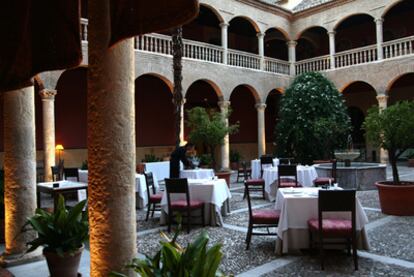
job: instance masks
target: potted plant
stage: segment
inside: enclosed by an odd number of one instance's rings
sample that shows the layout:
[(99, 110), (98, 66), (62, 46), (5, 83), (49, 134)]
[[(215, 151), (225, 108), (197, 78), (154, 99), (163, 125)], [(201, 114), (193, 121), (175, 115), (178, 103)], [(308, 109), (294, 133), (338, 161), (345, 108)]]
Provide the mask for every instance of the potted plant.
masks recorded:
[[(208, 110), (201, 107), (196, 107), (188, 111), (188, 124), (190, 129), (189, 140), (196, 144), (203, 144), (205, 147), (208, 155), (210, 155), (212, 162), (212, 166), (215, 170), (217, 166), (215, 156), (216, 148), (224, 143), (224, 139), (226, 135), (234, 133), (238, 130), (238, 124), (228, 125), (225, 119), (229, 117), (229, 113), (223, 114), (212, 109)], [(216, 171), (216, 175), (220, 178), (226, 179), (227, 184), (230, 185), (230, 179), (231, 171), (227, 170), (225, 171)]]
[(414, 215), (414, 206), (412, 202), (414, 198), (414, 181), (400, 181), (397, 166), (397, 160), (407, 149), (414, 148), (414, 102), (404, 101), (395, 104), (381, 111), (376, 107), (370, 109), (363, 125), (366, 131), (367, 138), (375, 147), (379, 147), (388, 151), (389, 161), (392, 167), (393, 181), (382, 181), (376, 183), (379, 193), (381, 208), (383, 213), (394, 215)]
[[(223, 254), (221, 251), (221, 244), (217, 244), (209, 248), (208, 247), (209, 238), (207, 232), (203, 231), (194, 241), (188, 244), (186, 248), (183, 247), (176, 242), (181, 228), (181, 224), (177, 230), (172, 239), (168, 237), (165, 233), (161, 232), (161, 236), (167, 241), (160, 241), (161, 249), (152, 257), (148, 256), (144, 259), (135, 259), (126, 267), (132, 269), (142, 277), (158, 276), (163, 277), (171, 276), (180, 277), (212, 277), (221, 276), (226, 277), (218, 270)], [(110, 277), (125, 277), (128, 276), (121, 273), (111, 272)]]
[(409, 150), (406, 156), (408, 160), (408, 167), (414, 167), (414, 150), (410, 150), (410, 152)]
[(231, 150), (230, 153), (230, 168), (233, 170), (238, 170), (240, 161), (242, 158), (241, 153), (235, 150)]
[(38, 235), (37, 238), (27, 243), (29, 247), (28, 252), (34, 251), (40, 246), (44, 246), (43, 254), (46, 258), (51, 277), (77, 277), (79, 264), (82, 252), (84, 247), (83, 243), (87, 241), (89, 234), (89, 230), (87, 214), (82, 211), (86, 203), (86, 199), (80, 202), (68, 211), (65, 207), (65, 201), (62, 195), (60, 195), (57, 206), (54, 211), (50, 213), (41, 209), (37, 209), (34, 216), (30, 217), (23, 227), (23, 231), (36, 231)]

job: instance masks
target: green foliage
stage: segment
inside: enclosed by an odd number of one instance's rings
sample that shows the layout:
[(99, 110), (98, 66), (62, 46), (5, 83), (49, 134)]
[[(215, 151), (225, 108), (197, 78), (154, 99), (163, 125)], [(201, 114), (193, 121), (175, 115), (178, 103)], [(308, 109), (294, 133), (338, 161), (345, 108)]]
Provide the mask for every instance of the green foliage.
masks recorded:
[(205, 108), (199, 107), (195, 107), (187, 112), (188, 114), (188, 125), (191, 130), (189, 134), (189, 140), (197, 145), (199, 143), (204, 145), (208, 148), (208, 152), (212, 157), (214, 164), (214, 154), (216, 147), (224, 143), (224, 137), (228, 134), (232, 134), (238, 131), (238, 124), (227, 126), (226, 122), (222, 119), (228, 118), (229, 114), (224, 114), (224, 116), (220, 113), (214, 110), (209, 110), (208, 112)]
[(157, 162), (161, 161), (161, 159), (157, 157), (153, 154), (145, 154), (144, 159), (142, 159), (142, 162)]
[(347, 137), (351, 129), (350, 119), (348, 115), (341, 95), (330, 81), (321, 74), (316, 72), (311, 72), (297, 76), (292, 84), (286, 91), (281, 100), (280, 115), (280, 120), (275, 129), (276, 134), (277, 154), (280, 157), (294, 157), (299, 163), (308, 164), (315, 160), (331, 158), (335, 149), (342, 148), (346, 143)]
[[(208, 249), (208, 244), (209, 238), (205, 230), (191, 243), (185, 248), (179, 245), (176, 241), (181, 228), (178, 229), (171, 240), (165, 233), (161, 232), (161, 236), (168, 241), (160, 241), (161, 249), (152, 257), (146, 256), (146, 259), (134, 259), (127, 267), (132, 269), (143, 277), (168, 277), (172, 276), (177, 277), (205, 277), (224, 276), (218, 270), (223, 254), (221, 251), (221, 244), (217, 244)], [(127, 277), (123, 274), (114, 272), (109, 275), (113, 277)]]
[(81, 170), (88, 170), (88, 161), (86, 160), (84, 161), (83, 161), (81, 166)]
[(34, 216), (30, 217), (23, 227), (23, 232), (34, 230), (38, 233), (38, 238), (35, 239), (27, 243), (30, 247), (27, 252), (33, 251), (40, 246), (44, 246), (46, 250), (54, 252), (61, 256), (65, 253), (72, 254), (81, 247), (84, 242), (88, 240), (89, 230), (87, 214), (82, 212), (83, 209), (86, 203), (86, 199), (80, 202), (72, 208), (68, 210), (65, 207), (64, 197), (60, 195), (57, 206), (53, 213), (50, 213), (41, 209), (37, 209)]
[(366, 131), (366, 138), (376, 147), (380, 147), (388, 151), (389, 159), (393, 169), (393, 177), (395, 182), (399, 182), (398, 170), (396, 164), (398, 157), (400, 157), (403, 152), (410, 148), (414, 148), (414, 102), (402, 101), (388, 107), (380, 112), (378, 107), (374, 107), (370, 109), (363, 125), (363, 127)]
[(240, 162), (241, 158), (242, 160), (242, 155), (240, 154), (241, 153), (235, 150), (231, 150), (230, 153), (230, 162)]
[(200, 160), (200, 166), (206, 166), (211, 167), (212, 163), (212, 158), (210, 154), (203, 154), (199, 156)]

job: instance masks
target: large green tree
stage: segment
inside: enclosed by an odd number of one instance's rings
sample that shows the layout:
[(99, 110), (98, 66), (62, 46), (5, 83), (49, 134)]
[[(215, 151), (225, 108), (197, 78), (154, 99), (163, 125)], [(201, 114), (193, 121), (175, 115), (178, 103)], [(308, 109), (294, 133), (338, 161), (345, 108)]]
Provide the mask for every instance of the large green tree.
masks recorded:
[(280, 157), (293, 157), (299, 162), (305, 164), (310, 164), (314, 160), (332, 158), (335, 149), (344, 147), (351, 129), (350, 119), (347, 113), (342, 96), (331, 82), (321, 74), (316, 72), (310, 72), (297, 76), (291, 85), (286, 91), (281, 100), (280, 115), (280, 120), (276, 126), (275, 133), (277, 148), (277, 155)]
[(393, 177), (394, 182), (400, 182), (397, 165), (397, 161), (403, 152), (410, 148), (414, 148), (414, 102), (402, 101), (404, 102), (399, 102), (381, 111), (376, 106), (370, 109), (363, 125), (366, 131), (366, 138), (375, 146), (388, 150), (389, 161), (392, 167)]

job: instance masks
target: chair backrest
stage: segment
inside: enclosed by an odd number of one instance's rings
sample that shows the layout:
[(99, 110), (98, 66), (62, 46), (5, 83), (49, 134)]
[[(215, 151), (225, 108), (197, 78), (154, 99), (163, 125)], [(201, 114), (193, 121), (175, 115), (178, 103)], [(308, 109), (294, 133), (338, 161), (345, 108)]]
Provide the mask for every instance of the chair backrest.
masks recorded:
[(146, 183), (148, 198), (149, 200), (150, 196), (150, 191), (152, 188), (152, 193), (155, 194), (156, 194), (156, 189), (154, 183), (153, 173), (151, 172), (145, 172), (144, 174)]
[(351, 212), (352, 219), (353, 233), (355, 230), (356, 206), (355, 204), (356, 200), (355, 196), (356, 196), (356, 189), (336, 190), (326, 190), (320, 189), (318, 196), (318, 206), (319, 224), (320, 230), (322, 230), (322, 226), (323, 212), (347, 212), (345, 211)]
[(243, 170), (243, 174), (244, 180), (247, 180), (249, 176), (248, 173), (247, 169), (247, 165), (246, 161), (242, 161), (241, 164)]
[(273, 157), (269, 155), (264, 155), (260, 157), (261, 174), (261, 176), (263, 176), (263, 172), (264, 168), (268, 167), (267, 165), (273, 166)]
[(278, 184), (282, 183), (281, 182), (282, 177), (294, 177), (295, 185), (296, 186), (298, 186), (297, 177), (297, 165), (293, 165), (279, 164), (278, 169)]
[(67, 180), (69, 178), (76, 178), (77, 181), (79, 181), (79, 177), (78, 168), (64, 168), (63, 173), (64, 171), (65, 180)]
[(51, 166), (52, 176), (52, 180), (55, 181), (59, 181), (60, 177), (59, 179), (59, 167), (57, 166)]
[(180, 193), (186, 195), (187, 206), (189, 207), (190, 201), (190, 197), (187, 178), (167, 178), (166, 177), (165, 182), (167, 197), (167, 201), (169, 210), (171, 210), (171, 205), (170, 194)]
[(334, 182), (336, 182), (337, 176), (337, 161), (336, 159), (332, 159), (331, 161), (332, 163), (332, 167), (331, 176), (334, 180)]
[(246, 197), (248, 204), (249, 218), (252, 218), (252, 211), (251, 200), (250, 195), (249, 186), (245, 181), (244, 186), (245, 184), (245, 189)]
[(279, 158), (279, 164), (282, 165), (289, 165), (293, 163), (294, 162), (294, 158), (290, 157), (288, 158)]

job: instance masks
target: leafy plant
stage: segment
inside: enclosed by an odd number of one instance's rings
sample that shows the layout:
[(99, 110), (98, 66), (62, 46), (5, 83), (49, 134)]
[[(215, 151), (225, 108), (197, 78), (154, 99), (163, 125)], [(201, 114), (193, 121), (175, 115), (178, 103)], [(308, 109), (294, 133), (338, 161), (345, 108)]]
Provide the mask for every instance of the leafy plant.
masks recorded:
[(80, 202), (72, 208), (68, 210), (65, 207), (64, 197), (60, 195), (58, 200), (58, 204), (53, 213), (50, 213), (41, 209), (37, 209), (34, 216), (29, 218), (23, 228), (23, 232), (33, 230), (38, 233), (38, 238), (26, 243), (30, 246), (28, 252), (34, 251), (36, 249), (40, 246), (44, 246), (45, 250), (57, 253), (60, 257), (65, 253), (72, 254), (80, 248), (84, 242), (88, 240), (89, 234), (89, 230), (87, 214), (82, 212), (83, 209), (86, 203), (86, 199)]
[(215, 159), (214, 154), (217, 146), (224, 144), (224, 137), (228, 134), (232, 134), (238, 131), (238, 124), (228, 126), (224, 119), (229, 117), (229, 113), (223, 115), (223, 114), (212, 109), (208, 111), (204, 108), (200, 107), (196, 107), (188, 111), (188, 124), (191, 130), (189, 134), (189, 140), (195, 144), (200, 143), (205, 145), (207, 149), (207, 153), (212, 156), (212, 163), (215, 167)]
[(331, 158), (335, 149), (344, 147), (351, 128), (350, 120), (341, 95), (331, 82), (321, 74), (316, 72), (310, 72), (297, 76), (292, 84), (286, 91), (281, 100), (280, 114), (280, 118), (279, 122), (276, 126), (275, 133), (277, 149), (277, 155), (280, 157), (294, 157), (299, 162), (303, 164), (309, 164), (314, 160), (318, 160)]
[[(205, 277), (224, 276), (218, 270), (223, 254), (221, 251), (221, 244), (217, 244), (209, 248), (207, 247), (209, 239), (207, 232), (203, 231), (196, 239), (185, 248), (179, 245), (176, 241), (181, 230), (180, 224), (172, 239), (168, 237), (165, 233), (161, 232), (161, 236), (168, 241), (160, 241), (161, 249), (152, 257), (148, 256), (144, 259), (134, 259), (127, 267), (132, 269), (143, 277), (168, 277), (172, 276), (177, 277)], [(127, 277), (120, 273), (111, 273), (110, 276), (115, 277)]]
[(81, 166), (81, 170), (88, 170), (88, 161), (86, 160), (84, 161), (83, 161)]
[(397, 161), (403, 152), (410, 148), (414, 148), (414, 102), (402, 101), (390, 106), (385, 109), (380, 111), (378, 107), (374, 107), (370, 109), (363, 125), (363, 127), (366, 131), (366, 138), (376, 147), (380, 147), (388, 151), (389, 161), (392, 167), (393, 177), (394, 182), (399, 182), (399, 177), (397, 165)]
[(142, 162), (157, 162), (161, 161), (161, 159), (157, 157), (153, 154), (145, 154), (144, 159), (143, 158)]
[(203, 154), (199, 156), (200, 160), (200, 165), (203, 166), (209, 166), (209, 168), (212, 164), (212, 159), (211, 155), (207, 154)]
[(236, 163), (240, 162), (241, 158), (242, 160), (242, 155), (240, 154), (241, 153), (235, 150), (231, 150), (230, 153), (230, 162), (236, 162)]

